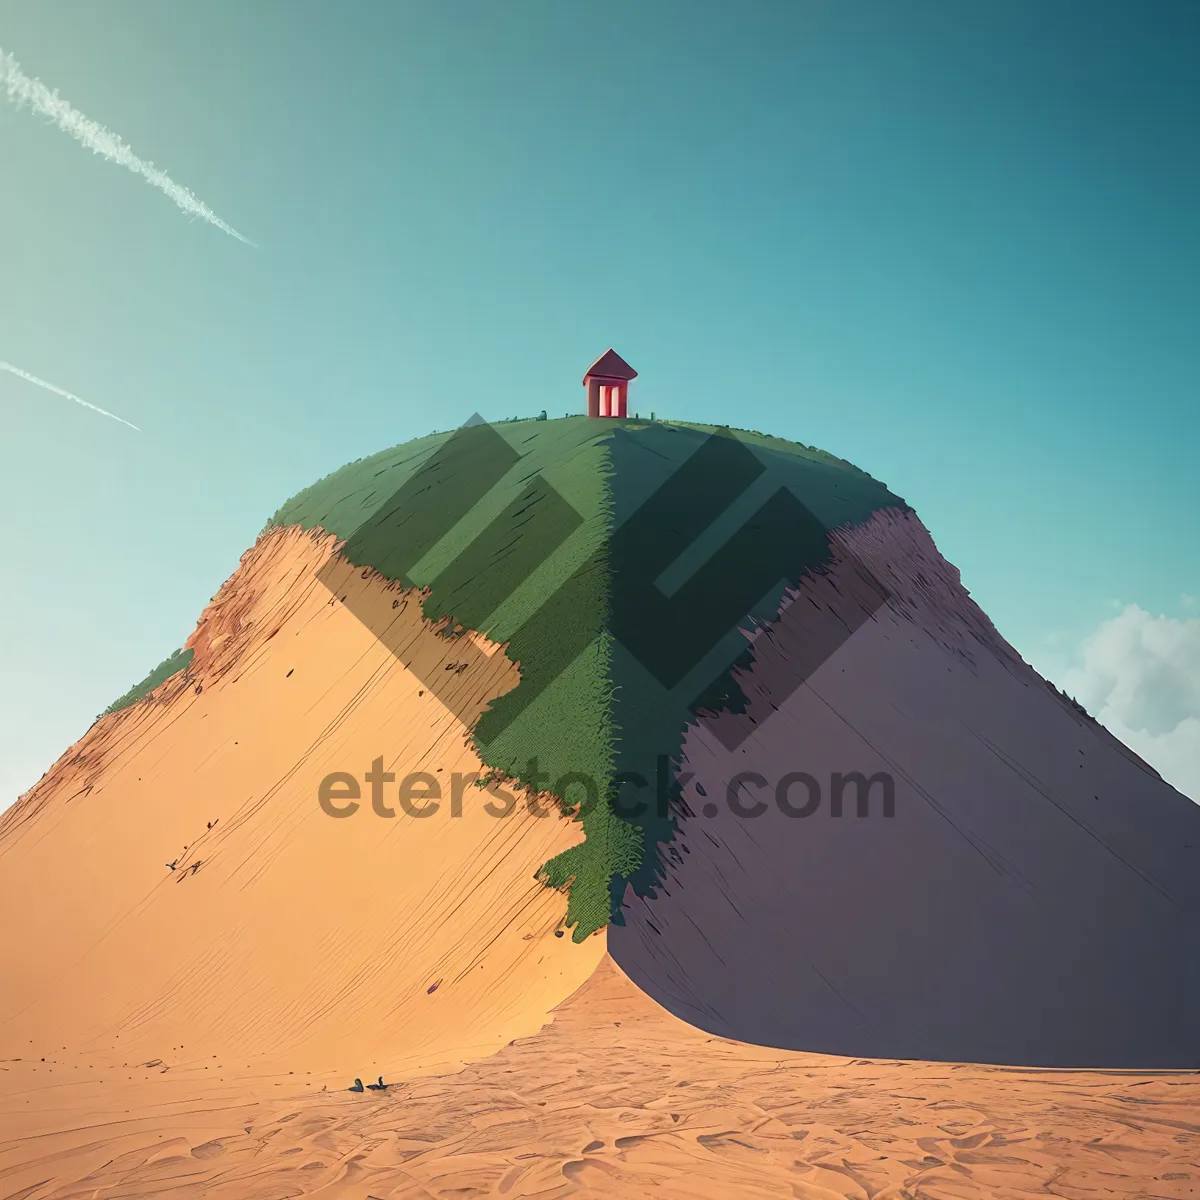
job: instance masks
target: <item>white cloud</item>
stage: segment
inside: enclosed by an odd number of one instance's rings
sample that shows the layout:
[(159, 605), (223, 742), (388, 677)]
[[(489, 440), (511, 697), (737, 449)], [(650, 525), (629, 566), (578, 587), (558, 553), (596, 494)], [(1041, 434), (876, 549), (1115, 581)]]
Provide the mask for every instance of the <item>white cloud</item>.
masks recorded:
[(1200, 617), (1180, 618), (1153, 615), (1137, 605), (1127, 605), (1119, 615), (1103, 622), (1082, 645), (1079, 665), (1066, 672), (1062, 684), (1108, 729), (1156, 768), (1169, 783), (1200, 803)]
[(99, 123), (87, 117), (38, 79), (27, 76), (14, 57), (0, 49), (0, 84), (10, 102), (19, 108), (27, 106), (36, 114), (44, 116), (86, 148), (106, 159), (133, 171), (166, 195), (187, 215), (201, 218), (227, 234), (249, 245), (253, 244), (221, 219), (188, 189), (177, 183), (152, 163), (139, 157), (120, 137)]

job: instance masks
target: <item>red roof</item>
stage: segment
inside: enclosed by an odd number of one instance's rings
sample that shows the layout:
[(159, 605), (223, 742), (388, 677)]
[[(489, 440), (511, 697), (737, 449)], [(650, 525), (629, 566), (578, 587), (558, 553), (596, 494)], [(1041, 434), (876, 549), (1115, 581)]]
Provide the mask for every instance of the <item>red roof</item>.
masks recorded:
[(626, 363), (613, 349), (609, 348), (602, 356), (595, 361), (585, 374), (584, 381), (591, 377), (625, 380), (631, 380), (637, 376), (637, 372)]

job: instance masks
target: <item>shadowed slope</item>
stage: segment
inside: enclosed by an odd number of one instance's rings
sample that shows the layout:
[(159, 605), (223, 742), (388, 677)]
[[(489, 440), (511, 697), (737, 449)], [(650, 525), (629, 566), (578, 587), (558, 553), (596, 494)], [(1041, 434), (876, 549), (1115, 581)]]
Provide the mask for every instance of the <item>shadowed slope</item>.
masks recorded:
[[(747, 711), (702, 716), (688, 731), (681, 768), (692, 776), (667, 877), (654, 896), (627, 899), (625, 926), (610, 929), (610, 951), (634, 981), (678, 1015), (712, 1032), (758, 1043), (838, 1053), (1024, 1064), (1154, 1067), (1200, 1066), (1200, 810), (1054, 691), (1006, 645), (968, 596), (915, 517), (892, 509), (839, 533), (835, 540), (889, 590), (892, 598), (810, 675), (810, 647), (830, 640), (872, 596), (858, 568), (845, 563), (804, 580), (775, 623), (755, 638), (752, 664), (739, 677)], [(894, 782), (894, 816), (885, 816), (883, 780), (872, 787), (866, 816), (858, 816), (858, 788), (847, 787), (842, 816), (833, 816), (834, 773), (889, 774)], [(794, 812), (818, 801), (809, 816), (785, 816), (776, 798), (780, 783)]]

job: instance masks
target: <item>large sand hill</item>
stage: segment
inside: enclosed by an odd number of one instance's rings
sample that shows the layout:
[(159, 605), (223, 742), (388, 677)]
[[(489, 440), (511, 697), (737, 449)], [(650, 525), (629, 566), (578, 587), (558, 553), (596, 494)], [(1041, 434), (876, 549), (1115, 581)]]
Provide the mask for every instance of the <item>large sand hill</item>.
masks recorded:
[[(827, 1056), (729, 1041), (670, 1015), (605, 956), (607, 937), (560, 938), (566, 898), (534, 881), (536, 866), (578, 841), (579, 825), (520, 806), (502, 820), (484, 813), (485, 794), (465, 788), (461, 816), (379, 818), (366, 797), (353, 817), (331, 819), (316, 802), (321, 779), (336, 770), (361, 776), (377, 756), (398, 774), (422, 768), (439, 779), (482, 772), (467, 730), (489, 700), (517, 684), (517, 670), (494, 643), (446, 636), (422, 617), (417, 594), (338, 560), (334, 538), (284, 529), (262, 537), (198, 623), (192, 667), (131, 708), (100, 720), (0, 822), (0, 963), (0, 1198), (183, 1196), (258, 1200), (305, 1195), (342, 1198), (596, 1196), (830, 1198), (1195, 1196), (1200, 1189), (1200, 1075), (1049, 1071)], [(757, 976), (739, 991), (672, 929), (674, 955), (652, 970), (630, 956), (673, 1005), (701, 984), (721, 1019), (753, 1033), (756, 1003), (772, 999)], [(732, 934), (778, 971), (795, 957), (770, 924), (770, 873), (744, 893), (763, 923)], [(911, 1005), (907, 968), (867, 939), (858, 961)], [(420, 682), (465, 661), (446, 704)], [(631, 926), (612, 935), (630, 948), (646, 933), (635, 904)], [(347, 1092), (352, 1077), (389, 1080), (387, 1092)], [(755, 681), (770, 701), (770, 670)]]

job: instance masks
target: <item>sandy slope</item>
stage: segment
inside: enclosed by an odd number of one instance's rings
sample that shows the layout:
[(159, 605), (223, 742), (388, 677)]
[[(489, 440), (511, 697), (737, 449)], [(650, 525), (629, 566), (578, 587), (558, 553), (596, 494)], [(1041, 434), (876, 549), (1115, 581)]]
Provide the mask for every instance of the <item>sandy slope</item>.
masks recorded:
[[(386, 819), (372, 813), (365, 784), (362, 808), (350, 818), (332, 819), (318, 805), (319, 780), (334, 770), (362, 776), (378, 755), (391, 771), (427, 771), (450, 793), (452, 775), (483, 772), (460, 723), (417, 679), (467, 657), (462, 641), (441, 637), (422, 616), (415, 595), (333, 560), (334, 539), (282, 529), (261, 538), (206, 612), (190, 642), (197, 654), (189, 677), (166, 682), (149, 700), (99, 722), (0, 822), (0, 962), (0, 1058), (65, 1055), (94, 1069), (155, 1059), (216, 1075), (325, 1072), (373, 1077), (380, 1071), (444, 1068), (536, 1031), (551, 1008), (587, 978), (604, 952), (603, 937), (578, 945), (553, 935), (565, 912), (565, 898), (534, 881), (537, 866), (578, 839), (580, 829), (556, 815), (534, 816), (522, 805), (502, 820), (483, 812), (487, 794), (462, 787), (462, 815)], [(517, 670), (496, 648), (474, 641), (468, 670), (455, 673), (455, 709), (474, 718), (489, 699), (516, 685)], [(351, 606), (333, 602), (329, 587), (356, 595)], [(396, 809), (396, 785), (388, 785), (387, 804)]]
[[(711, 1032), (763, 1044), (836, 1053), (1049, 1066), (1200, 1067), (1200, 809), (1050, 688), (1006, 643), (970, 598), (914, 514), (892, 509), (839, 533), (836, 566), (804, 580), (777, 621), (758, 635), (753, 666), (741, 677), (749, 709), (703, 719), (688, 732), (683, 757), (688, 808), (663, 887), (654, 898), (626, 900), (626, 926), (609, 928), (609, 952), (633, 980), (677, 1015)], [(880, 784), (863, 818), (851, 787), (840, 818), (832, 812), (833, 773), (890, 774), (894, 780), (894, 815), (885, 817)], [(779, 784), (800, 771), (812, 776), (817, 804), (811, 815), (786, 816), (777, 801)], [(867, 605), (863, 564), (892, 596), (866, 623), (855, 611)], [(813, 802), (812, 785), (797, 781), (785, 795), (796, 813)], [(757, 773), (735, 788), (735, 802), (760, 814), (746, 819), (731, 811), (726, 793), (741, 771)], [(836, 649), (810, 675), (822, 644)]]
[[(593, 977), (556, 1012), (553, 1025), (456, 1074), (412, 1079), (382, 1094), (308, 1091), (287, 1076), (216, 1085), (192, 1072), (117, 1072), (86, 1086), (55, 1087), (45, 1065), (1, 1063), (8, 1089), (0, 1098), (0, 1195), (29, 1199), (175, 1196), (232, 1200), (268, 1200), (299, 1195), (355, 1200), (599, 1196), (684, 1198), (783, 1197), (805, 1200), (1060, 1196), (1075, 1200), (1138, 1196), (1185, 1199), (1200, 1191), (1200, 1075), (1044, 1071), (836, 1058), (748, 1046), (709, 1036), (662, 1011), (605, 959)], [(55, 1071), (77, 1076), (66, 1059), (57, 1059)]]

